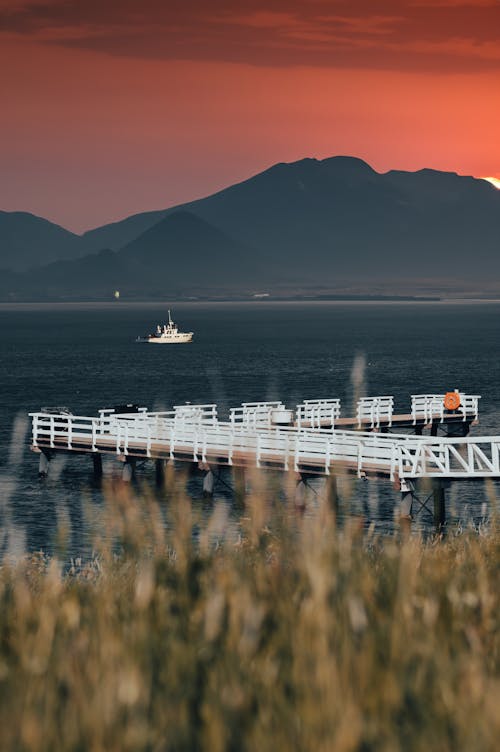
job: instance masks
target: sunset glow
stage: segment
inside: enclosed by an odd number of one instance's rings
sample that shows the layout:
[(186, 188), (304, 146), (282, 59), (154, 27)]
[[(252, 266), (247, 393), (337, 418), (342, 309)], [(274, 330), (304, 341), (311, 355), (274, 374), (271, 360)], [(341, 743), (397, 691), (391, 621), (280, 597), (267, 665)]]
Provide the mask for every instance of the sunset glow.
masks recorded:
[(272, 13), (262, 0), (167, 3), (145, 0), (141, 5), (108, 0), (104, 3), (82, 3), (78, 0), (0, 0), (0, 64), (4, 73), (0, 87), (2, 101), (0, 210), (29, 210), (78, 231), (140, 211), (164, 207), (206, 195), (282, 161), (346, 154), (361, 157), (381, 172), (392, 169), (415, 170), (427, 167), (470, 175), (500, 175), (498, 132), (500, 109), (500, 3), (496, 0), (403, 0), (398, 6), (389, 0), (359, 2), (282, 0)]
[(481, 179), (483, 179), (491, 183), (495, 188), (500, 189), (500, 180), (499, 178), (489, 177), (485, 177)]

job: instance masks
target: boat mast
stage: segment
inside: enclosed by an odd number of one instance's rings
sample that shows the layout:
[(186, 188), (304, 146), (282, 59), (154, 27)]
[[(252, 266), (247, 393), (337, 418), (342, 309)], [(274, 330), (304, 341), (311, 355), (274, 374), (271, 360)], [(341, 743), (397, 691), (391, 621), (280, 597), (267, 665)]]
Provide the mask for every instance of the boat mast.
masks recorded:
[(168, 309), (168, 315), (169, 321), (169, 325), (172, 325), (173, 323), (171, 318), (170, 309)]

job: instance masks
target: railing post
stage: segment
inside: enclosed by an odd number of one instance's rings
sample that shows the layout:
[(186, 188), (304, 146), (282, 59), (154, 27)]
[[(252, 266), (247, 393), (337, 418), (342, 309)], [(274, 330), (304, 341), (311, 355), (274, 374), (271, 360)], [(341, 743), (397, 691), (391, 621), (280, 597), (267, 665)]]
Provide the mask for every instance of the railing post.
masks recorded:
[(391, 455), (390, 474), (390, 478), (391, 482), (394, 481), (395, 476), (396, 454), (396, 446), (393, 442), (391, 445)]
[(357, 459), (358, 473), (358, 477), (361, 477), (362, 469), (362, 463), (363, 459), (362, 450), (362, 443), (360, 440), (357, 447), (357, 455), (358, 455)]
[(295, 437), (295, 441), (294, 462), (294, 468), (295, 472), (299, 472), (299, 468), (300, 448), (300, 435), (296, 433)]
[(285, 437), (284, 450), (284, 470), (287, 471), (289, 470), (289, 462), (288, 464), (289, 457), (289, 453), (290, 435), (287, 433)]
[(38, 437), (38, 419), (39, 421), (38, 415), (34, 415), (33, 417), (32, 430), (32, 438), (33, 446), (37, 447), (38, 445), (37, 441)]
[(205, 429), (202, 434), (202, 445), (201, 452), (202, 462), (205, 463), (207, 462), (206, 456), (207, 448), (207, 430)]
[(494, 471), (497, 475), (500, 471), (499, 454), (499, 447), (498, 443), (492, 442), (491, 445), (491, 454)]
[(326, 441), (325, 456), (325, 475), (328, 476), (330, 475), (330, 443), (327, 437)]
[(116, 454), (119, 455), (121, 454), (120, 447), (120, 440), (121, 428), (120, 424), (117, 420), (115, 423), (116, 427)]
[(128, 446), (129, 442), (128, 431), (129, 430), (128, 421), (124, 421), (124, 438), (123, 443), (124, 453), (127, 457), (128, 453)]
[(174, 456), (175, 439), (174, 426), (172, 426), (170, 432), (170, 459), (174, 461), (175, 455)]

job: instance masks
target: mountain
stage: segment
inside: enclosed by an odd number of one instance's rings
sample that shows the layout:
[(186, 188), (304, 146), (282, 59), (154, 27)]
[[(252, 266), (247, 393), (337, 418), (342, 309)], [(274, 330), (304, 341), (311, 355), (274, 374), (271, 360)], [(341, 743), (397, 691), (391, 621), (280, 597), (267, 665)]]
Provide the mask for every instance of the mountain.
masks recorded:
[(255, 250), (238, 241), (233, 239), (219, 229), (188, 211), (181, 210), (170, 214), (123, 248), (119, 253), (120, 258), (142, 269), (144, 276), (159, 282), (158, 275), (162, 276), (161, 284), (166, 285), (168, 289), (182, 289), (190, 286), (201, 287), (216, 287), (221, 285), (225, 287), (229, 284), (241, 284), (243, 278), (247, 282), (255, 276), (254, 269)]
[(92, 252), (104, 248), (118, 250), (136, 238), (166, 216), (169, 210), (165, 210), (146, 212), (130, 216), (123, 220), (112, 223), (87, 231), (81, 236), (82, 244), (86, 252)]
[(186, 211), (179, 211), (168, 216), (119, 252), (107, 249), (69, 261), (58, 261), (24, 274), (7, 274), (0, 278), (0, 296), (9, 299), (38, 296), (46, 299), (56, 297), (110, 297), (117, 288), (125, 297), (178, 295), (210, 289), (226, 289), (232, 285), (241, 285), (243, 275), (245, 279), (244, 287), (256, 277), (252, 250), (229, 237), (213, 226)]
[(56, 224), (27, 212), (10, 212), (0, 211), (0, 269), (10, 269), (14, 271), (21, 271), (39, 264), (45, 264), (57, 259), (74, 258), (85, 253), (85, 249), (81, 238)]
[(281, 269), (283, 281), (295, 284), (369, 277), (378, 279), (415, 277), (430, 279), (487, 279), (500, 271), (497, 240), (500, 236), (500, 192), (484, 180), (428, 169), (415, 172), (391, 171), (380, 175), (361, 159), (339, 156), (323, 160), (305, 159), (290, 164), (280, 163), (257, 175), (205, 198), (163, 211), (140, 214), (93, 231), (92, 239), (107, 238), (109, 247), (119, 248), (124, 239), (128, 243), (136, 238), (135, 233), (151, 227), (175, 211), (186, 210), (254, 249), (260, 257), (267, 257), (269, 273)]
[(379, 174), (361, 160), (342, 156), (320, 161), (308, 159), (290, 164), (280, 164), (245, 182), (190, 205), (189, 210), (235, 237), (244, 238), (249, 244), (278, 262), (286, 262), (284, 276), (307, 281), (322, 280), (333, 284), (336, 278), (377, 279), (417, 277), (435, 278), (488, 279), (492, 272), (500, 272), (499, 242), (500, 234), (500, 192), (483, 180), (430, 170), (413, 173), (395, 172)]
[[(4, 296), (41, 294), (98, 296), (109, 295), (113, 288), (135, 296), (212, 294), (216, 291), (235, 293), (256, 290), (322, 291), (351, 290), (404, 292), (447, 289), (500, 291), (500, 252), (500, 192), (485, 181), (448, 172), (424, 169), (413, 173), (393, 170), (381, 175), (360, 159), (349, 157), (333, 157), (325, 160), (305, 159), (289, 164), (278, 164), (257, 175), (203, 199), (161, 211), (135, 215), (122, 221), (96, 229), (77, 239), (93, 252), (77, 260), (59, 261), (34, 272), (0, 278), (0, 292)], [(108, 250), (101, 253), (104, 242)]]

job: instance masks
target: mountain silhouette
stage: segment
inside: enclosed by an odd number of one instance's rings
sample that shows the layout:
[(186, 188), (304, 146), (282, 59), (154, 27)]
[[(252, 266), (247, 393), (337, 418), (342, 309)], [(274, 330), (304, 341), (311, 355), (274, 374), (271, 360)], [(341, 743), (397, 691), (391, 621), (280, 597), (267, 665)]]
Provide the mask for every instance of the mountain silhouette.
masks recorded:
[[(134, 215), (126, 219), (68, 239), (82, 242), (64, 250), (67, 256), (91, 249), (85, 259), (53, 263), (50, 268), (7, 277), (0, 287), (2, 296), (7, 288), (36, 290), (37, 283), (55, 294), (109, 295), (109, 285), (138, 296), (168, 293), (187, 295), (204, 290), (247, 291), (251, 288), (304, 289), (318, 287), (335, 290), (340, 285), (385, 285), (405, 283), (406, 289), (422, 281), (430, 287), (465, 285), (490, 287), (500, 272), (500, 192), (484, 180), (430, 169), (409, 172), (392, 170), (381, 175), (361, 159), (340, 156), (322, 160), (306, 159), (288, 164), (280, 163), (259, 174), (205, 198), (165, 210)], [(108, 250), (104, 256), (98, 252), (105, 246)], [(9, 266), (1, 259), (0, 266)]]
[(8, 269), (19, 271), (41, 264), (46, 264), (57, 259), (74, 258), (85, 253), (85, 248), (80, 236), (74, 234), (56, 224), (27, 212), (10, 212), (0, 211), (0, 269)]
[(187, 283), (198, 286), (216, 286), (221, 283), (238, 283), (243, 275), (247, 278), (253, 275), (253, 266), (250, 260), (253, 252), (241, 242), (236, 241), (206, 221), (185, 210), (181, 210), (170, 214), (123, 248), (119, 253), (120, 259), (126, 260), (143, 269), (152, 278), (157, 279), (158, 272), (164, 275), (165, 284), (181, 287)]
[(228, 284), (239, 284), (243, 273), (248, 285), (254, 276), (254, 266), (249, 260), (253, 254), (249, 248), (231, 239), (219, 230), (186, 211), (179, 211), (170, 215), (120, 251), (105, 249), (74, 260), (54, 262), (25, 274), (7, 273), (0, 280), (0, 295), (15, 300), (16, 295), (32, 297), (38, 295), (45, 299), (55, 297), (109, 297), (117, 288), (126, 296), (152, 295), (156, 296), (179, 295), (195, 290), (227, 288)]

